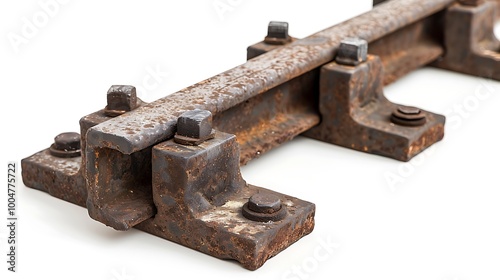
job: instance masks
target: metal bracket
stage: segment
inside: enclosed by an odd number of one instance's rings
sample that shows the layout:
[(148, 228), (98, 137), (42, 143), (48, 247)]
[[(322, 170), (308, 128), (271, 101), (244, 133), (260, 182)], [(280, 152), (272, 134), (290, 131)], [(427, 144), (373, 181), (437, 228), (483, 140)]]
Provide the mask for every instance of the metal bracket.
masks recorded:
[(127, 230), (134, 227), (219, 258), (235, 259), (248, 269), (257, 269), (267, 260), (313, 230), (315, 204), (248, 184), (240, 176), (239, 166), (300, 134), (330, 143), (361, 151), (407, 161), (429, 146), (443, 138), (444, 117), (421, 109), (391, 103), (383, 96), (383, 87), (419, 67), (429, 65), (499, 80), (499, 42), (493, 35), (493, 22), (496, 18), (493, 2), (454, 0), (393, 0), (377, 6), (369, 12), (300, 40), (288, 35), (288, 23), (271, 22), (265, 40), (249, 47), (247, 63), (151, 103), (146, 103), (137, 98), (134, 86), (112, 86), (108, 92), (106, 108), (80, 119), (80, 134), (66, 133), (57, 136), (52, 146), (21, 161), (25, 186), (47, 192), (56, 197), (87, 208), (92, 218), (118, 230)]
[(320, 111), (323, 117), (321, 124), (308, 131), (305, 135), (323, 141), (365, 152), (391, 157), (403, 161), (407, 161), (429, 146), (443, 138), (445, 117), (418, 109), (399, 106), (388, 101), (383, 95), (383, 64), (378, 56), (369, 56), (366, 61), (356, 66), (345, 65), (333, 62), (322, 67), (320, 79)]
[(453, 5), (447, 9), (445, 17), (445, 25), (444, 34), (446, 53), (443, 57), (435, 62), (434, 66), (454, 71), (493, 79), (500, 80), (500, 41), (495, 37), (494, 30), (494, 24), (496, 16), (496, 6), (500, 5), (493, 2), (479, 1), (468, 1), (473, 2), (466, 5), (458, 3)]

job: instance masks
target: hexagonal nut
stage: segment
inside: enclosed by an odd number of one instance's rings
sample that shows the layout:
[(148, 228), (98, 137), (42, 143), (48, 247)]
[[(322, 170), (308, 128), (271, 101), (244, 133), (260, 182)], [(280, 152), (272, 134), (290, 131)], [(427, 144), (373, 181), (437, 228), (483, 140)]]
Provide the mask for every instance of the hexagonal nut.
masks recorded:
[(114, 111), (117, 113), (122, 113), (126, 112), (131, 111), (137, 108), (138, 102), (136, 93), (136, 89), (134, 86), (124, 85), (114, 85), (110, 87), (107, 93), (107, 105), (106, 110), (110, 111)]
[(242, 215), (246, 218), (253, 221), (260, 222), (264, 222), (279, 221), (285, 218), (289, 214), (285, 203), (283, 205), (281, 200), (277, 195), (269, 193), (258, 193), (253, 195), (249, 198), (248, 202), (242, 206)]
[(345, 65), (356, 66), (363, 62), (367, 61), (368, 45), (367, 41), (362, 39), (356, 38), (347, 38), (342, 41), (339, 47), (336, 58), (337, 63)]
[(209, 137), (212, 133), (212, 115), (210, 111), (204, 110), (196, 109), (194, 110), (185, 112), (178, 118), (177, 127), (177, 134), (181, 136), (198, 139), (205, 139)]
[(390, 119), (392, 123), (400, 125), (405, 126), (415, 127), (424, 125), (427, 122), (425, 113), (421, 109), (414, 107), (410, 106), (406, 106), (400, 105), (395, 109), (391, 115)]

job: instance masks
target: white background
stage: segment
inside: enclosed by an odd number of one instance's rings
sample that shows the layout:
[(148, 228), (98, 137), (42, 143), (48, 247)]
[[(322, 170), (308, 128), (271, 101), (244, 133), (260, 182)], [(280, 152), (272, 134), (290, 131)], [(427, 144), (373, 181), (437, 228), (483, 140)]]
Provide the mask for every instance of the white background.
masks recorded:
[[(500, 233), (499, 132), (500, 83), (430, 68), (416, 71), (386, 89), (386, 94), (392, 101), (424, 108), (448, 116), (445, 139), (430, 150), (408, 163), (362, 153), (300, 137), (272, 151), (241, 169), (247, 182), (314, 202), (317, 206), (316, 227), (312, 233), (267, 262), (263, 267), (254, 272), (247, 271), (233, 261), (223, 261), (139, 231), (117, 232), (89, 218), (86, 210), (23, 186), (19, 175), (18, 198), (18, 274), (7, 273), (7, 264), (3, 260), (0, 270), (9, 279), (172, 279), (200, 277), (207, 279), (425, 279), (433, 280), (500, 279)], [(2, 110), (1, 162), (17, 161), (49, 146), (57, 134), (66, 131), (79, 131), (79, 117), (105, 107), (107, 89), (113, 84), (131, 84), (142, 88), (139, 95), (143, 100), (151, 101), (243, 63), (247, 46), (264, 39), (269, 20), (289, 21), (291, 36), (303, 37), (371, 9), (371, 0), (331, 1), (273, 1), (217, 0), (195, 1), (75, 1), (60, 4), (44, 23), (43, 10), (38, 1), (3, 1), (0, 5), (0, 62)], [(21, 36), (25, 18), (32, 23), (35, 17), (38, 25), (18, 47), (8, 40), (15, 34)], [(7, 228), (4, 224), (0, 228), (1, 260), (7, 259)], [(0, 216), (7, 217), (6, 191), (1, 191)], [(143, 83), (153, 71), (161, 72), (149, 87)], [(1, 179), (5, 183), (7, 170), (3, 170)], [(216, 10), (214, 4), (227, 10)], [(389, 182), (387, 176), (398, 179)]]

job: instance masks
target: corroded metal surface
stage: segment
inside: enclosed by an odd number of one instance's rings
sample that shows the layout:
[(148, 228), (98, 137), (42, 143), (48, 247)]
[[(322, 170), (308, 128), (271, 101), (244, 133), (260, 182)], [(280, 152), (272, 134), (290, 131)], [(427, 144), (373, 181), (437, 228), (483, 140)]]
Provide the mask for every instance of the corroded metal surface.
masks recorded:
[[(304, 132), (308, 136), (361, 151), (373, 153), (406, 161), (443, 137), (444, 117), (428, 112), (400, 106), (389, 102), (383, 95), (383, 86), (418, 68), (437, 60), (434, 65), (452, 70), (499, 79), (498, 51), (500, 47), (492, 32), (494, 13), (493, 1), (476, 7), (457, 4), (455, 0), (392, 0), (377, 6), (372, 11), (300, 40), (289, 37), (284, 23), (273, 23), (266, 42), (256, 44), (248, 48), (248, 62), (244, 64), (149, 104), (136, 100), (135, 89), (129, 86), (115, 86), (110, 89), (107, 108), (81, 118), (81, 156), (62, 158), (60, 153), (45, 150), (23, 160), (23, 180), (27, 186), (47, 192), (54, 196), (88, 208), (91, 217), (118, 230), (126, 230), (135, 227), (219, 258), (235, 259), (249, 269), (257, 269), (269, 258), (312, 231), (314, 223), (315, 204), (247, 184), (239, 174), (239, 166)], [(207, 116), (193, 123), (196, 135), (177, 128), (179, 115), (194, 109), (208, 110), (213, 116), (213, 134)], [(332, 62), (337, 58), (340, 45), (347, 38), (363, 39), (354, 41), (355, 67)], [(269, 207), (259, 208), (257, 201), (269, 203)], [(268, 195), (272, 200), (258, 199), (260, 194)], [(366, 43), (370, 54), (366, 60)], [(177, 143), (173, 138), (177, 132)]]
[[(217, 257), (237, 260), (245, 267), (252, 270), (257, 269), (268, 259), (312, 231), (314, 224), (314, 204), (268, 190), (246, 184), (239, 171), (239, 149), (234, 135), (217, 132), (215, 138), (196, 146), (184, 146), (170, 140), (155, 146), (153, 150), (153, 199), (157, 209), (157, 216), (138, 225), (138, 228)], [(257, 222), (245, 218), (242, 213), (242, 207), (249, 197), (257, 193), (275, 195), (283, 201), (283, 209), (288, 209), (288, 215), (279, 221), (269, 222)]]
[[(87, 134), (86, 161), (85, 176), (87, 180), (89, 193), (87, 204), (91, 217), (98, 220), (121, 229), (126, 229), (137, 224), (153, 215), (153, 211), (143, 212), (142, 216), (134, 217), (124, 224), (109, 218), (117, 206), (115, 202), (119, 193), (133, 188), (138, 199), (143, 200), (143, 191), (148, 189), (147, 179), (141, 179), (141, 174), (147, 174), (151, 167), (146, 159), (152, 146), (173, 136), (178, 116), (185, 111), (198, 108), (211, 111), (216, 121), (215, 127), (223, 131), (236, 134), (241, 146), (243, 163), (309, 129), (319, 122), (319, 115), (313, 106), (317, 95), (314, 85), (318, 78), (316, 68), (332, 60), (341, 41), (347, 37), (359, 37), (372, 42), (435, 13), (449, 5), (452, 1), (438, 0), (428, 1), (402, 0), (385, 4), (368, 13), (315, 34), (305, 39), (299, 40), (254, 58), (245, 64), (161, 99), (141, 107), (133, 111), (90, 128)], [(226, 111), (228, 116), (245, 112), (237, 118), (224, 117)], [(144, 207), (150, 210), (150, 206), (144, 201)], [(114, 162), (120, 162), (121, 167), (117, 168)], [(121, 180), (112, 180), (119, 175)]]
[(81, 171), (81, 157), (65, 158), (59, 158), (52, 155), (48, 148), (22, 160), (22, 175), (24, 184), (29, 187), (47, 192), (53, 196), (81, 206), (85, 206), (87, 195), (87, 189), (85, 181)]
[(485, 2), (477, 6), (469, 6), (456, 4), (449, 8), (445, 17), (445, 25), (444, 34), (445, 38), (446, 54), (440, 59), (436, 61), (435, 66), (442, 68), (464, 73), (497, 80), (500, 80), (500, 41), (495, 37), (494, 30), (496, 7), (493, 2)]
[(391, 157), (403, 161), (407, 161), (434, 143), (442, 139), (444, 135), (444, 117), (432, 113), (419, 110), (419, 114), (425, 117), (426, 122), (420, 126), (407, 126), (391, 121), (391, 115), (399, 106), (388, 101), (383, 95), (383, 68), (380, 59), (375, 56), (370, 56), (366, 62), (355, 67), (337, 64), (333, 62), (324, 66), (321, 71), (320, 90), (320, 109), (322, 116), (322, 123), (307, 132), (306, 136), (360, 151)]
[(237, 135), (238, 142), (241, 150), (241, 164), (245, 164), (249, 161), (260, 156), (274, 147), (292, 139), (296, 136), (321, 122), (317, 107), (317, 96), (318, 78), (317, 71), (311, 71), (306, 74), (291, 80), (262, 94), (256, 96), (234, 107), (214, 116), (214, 127), (219, 130)]
[(353, 37), (358, 37), (372, 42), (404, 27), (442, 10), (455, 1), (451, 0), (400, 0), (390, 2), (375, 8), (370, 12), (330, 28), (326, 29), (304, 39), (296, 41), (283, 47), (257, 57), (244, 64), (144, 106), (132, 112), (93, 128), (89, 131), (88, 142), (90, 147), (111, 148), (125, 154), (129, 154), (143, 149), (172, 137), (174, 133), (177, 117), (185, 111), (197, 108), (211, 111), (214, 116), (292, 79), (308, 72), (332, 60), (340, 43), (344, 38)]
[[(497, 5), (497, 10), (496, 19), (500, 21), (500, 0), (485, 0), (483, 1), (488, 1)], [(389, 1), (390, 0), (373, 0), (373, 6)], [(467, 1), (469, 0), (465, 0), (463, 1)], [(478, 2), (480, 1), (475, 1)]]
[(443, 24), (442, 20), (444, 12), (439, 12), (425, 19), (409, 25), (389, 35), (379, 39), (369, 44), (369, 52), (380, 57), (384, 66), (384, 84), (387, 85), (393, 82), (414, 70), (422, 66), (430, 63), (441, 57), (444, 53), (442, 28)]
[[(234, 135), (217, 132), (216, 137), (197, 146), (186, 146), (176, 143), (172, 140), (156, 145), (152, 150), (152, 173), (151, 192), (141, 200), (134, 194), (137, 190), (128, 185), (129, 189), (125, 189), (111, 202), (118, 206), (109, 218), (115, 215), (113, 220), (109, 220), (107, 224), (123, 230), (127, 225), (120, 223), (120, 219), (128, 220), (143, 216), (152, 216), (135, 226), (139, 229), (222, 259), (233, 259), (238, 261), (247, 269), (254, 270), (263, 265), (266, 260), (280, 252), (314, 229), (315, 204), (248, 184), (242, 179), (239, 169), (239, 149)], [(54, 196), (81, 206), (85, 206), (87, 191), (80, 169), (81, 158), (57, 158), (51, 155), (47, 149), (23, 160), (23, 179), (26, 185), (49, 193)], [(282, 202), (282, 211), (288, 214), (273, 222), (260, 222), (245, 218), (242, 211), (244, 204), (255, 194), (277, 196)], [(153, 206), (155, 215), (150, 215), (146, 206), (150, 201)]]

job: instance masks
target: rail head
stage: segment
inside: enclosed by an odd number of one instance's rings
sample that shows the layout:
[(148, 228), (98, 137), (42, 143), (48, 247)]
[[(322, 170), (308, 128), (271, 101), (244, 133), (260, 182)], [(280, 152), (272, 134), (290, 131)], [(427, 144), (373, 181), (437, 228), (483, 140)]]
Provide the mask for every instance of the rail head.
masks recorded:
[(88, 146), (93, 147), (102, 147), (115, 149), (124, 154), (131, 154), (173, 137), (177, 118), (181, 114), (187, 110), (198, 109), (209, 110), (215, 115), (231, 108), (257, 95), (267, 91), (333, 60), (341, 41), (348, 37), (358, 37), (372, 42), (400, 29), (440, 11), (456, 1), (453, 0), (392, 0), (377, 6), (371, 11), (302, 39), (257, 57), (241, 65), (153, 102), (135, 110), (91, 128), (88, 133)]

